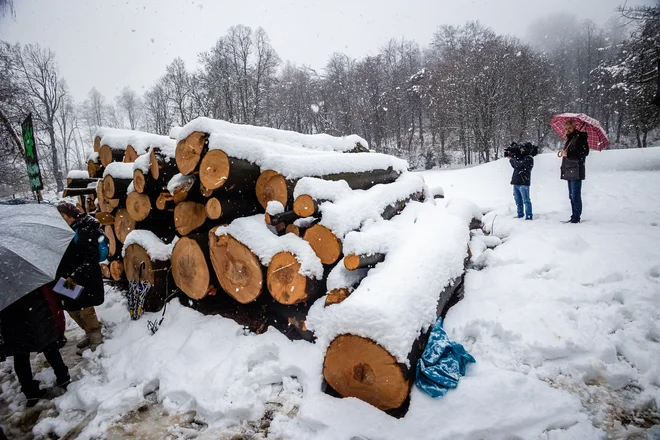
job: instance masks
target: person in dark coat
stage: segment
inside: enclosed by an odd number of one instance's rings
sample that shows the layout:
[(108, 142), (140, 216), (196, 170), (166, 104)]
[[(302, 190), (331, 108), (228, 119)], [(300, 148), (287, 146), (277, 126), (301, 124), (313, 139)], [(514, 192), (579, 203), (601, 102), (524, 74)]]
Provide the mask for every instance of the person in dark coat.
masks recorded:
[(27, 406), (32, 407), (41, 399), (45, 397), (47, 391), (40, 389), (40, 383), (33, 379), (30, 357), (30, 353), (42, 352), (55, 372), (57, 384), (64, 388), (69, 384), (70, 378), (68, 370), (59, 351), (58, 341), (60, 337), (60, 333), (57, 328), (49, 305), (44, 295), (38, 288), (12, 304), (0, 312), (0, 326), (6, 354), (14, 357), (14, 369), (21, 386), (21, 390), (28, 400)]
[(531, 172), (534, 165), (534, 160), (530, 151), (526, 151), (525, 146), (519, 148), (520, 153), (509, 157), (510, 163), (513, 168), (513, 172), (511, 182), (513, 189), (514, 198), (517, 208), (517, 217), (521, 218), (525, 217), (526, 220), (533, 220), (532, 204), (530, 194), (531, 176)]
[(63, 308), (67, 311), (73, 320), (85, 331), (86, 337), (77, 344), (80, 355), (88, 346), (93, 352), (103, 341), (100, 325), (94, 307), (100, 305), (104, 302), (104, 287), (102, 275), (99, 263), (99, 242), (101, 238), (100, 225), (97, 220), (86, 214), (76, 206), (70, 203), (61, 203), (58, 207), (58, 211), (75, 232), (74, 238), (65, 252), (57, 272), (57, 276), (66, 279), (69, 286), (81, 285), (83, 289), (79, 297), (75, 300), (67, 297), (62, 297)]
[(561, 179), (568, 181), (569, 197), (572, 209), (571, 219), (564, 223), (580, 223), (582, 211), (582, 199), (581, 194), (582, 182), (586, 177), (586, 172), (585, 161), (589, 153), (588, 138), (587, 133), (578, 131), (576, 121), (572, 120), (565, 123), (565, 128), (567, 136), (567, 140), (564, 148), (558, 155), (562, 157), (561, 172)]

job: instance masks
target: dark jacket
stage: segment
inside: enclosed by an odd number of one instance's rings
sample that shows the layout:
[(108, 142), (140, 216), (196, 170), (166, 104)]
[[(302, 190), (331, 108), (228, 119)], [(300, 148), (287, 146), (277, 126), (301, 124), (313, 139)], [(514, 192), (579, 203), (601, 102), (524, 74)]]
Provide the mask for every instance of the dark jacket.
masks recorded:
[(533, 157), (529, 155), (525, 155), (525, 156), (517, 158), (511, 158), (510, 163), (513, 168), (513, 173), (511, 181), (511, 185), (523, 185), (527, 186), (531, 185), (531, 171), (534, 165), (534, 161)]
[(566, 180), (584, 180), (586, 177), (585, 160), (589, 153), (588, 138), (587, 134), (584, 132), (575, 131), (568, 136), (564, 149), (565, 148), (567, 152), (567, 157), (562, 158), (561, 173), (561, 179)]
[(64, 278), (70, 277), (78, 284), (85, 288), (75, 301), (66, 297), (62, 297), (63, 308), (68, 311), (77, 311), (88, 307), (101, 305), (104, 301), (104, 286), (99, 261), (99, 250), (100, 226), (97, 220), (89, 215), (85, 215), (75, 220), (71, 227), (76, 233), (76, 238), (69, 244), (58, 269), (57, 276)]
[(58, 341), (60, 334), (56, 326), (49, 304), (41, 291), (38, 288), (12, 304), (0, 312), (0, 326), (6, 354), (10, 356), (17, 354), (40, 352)]

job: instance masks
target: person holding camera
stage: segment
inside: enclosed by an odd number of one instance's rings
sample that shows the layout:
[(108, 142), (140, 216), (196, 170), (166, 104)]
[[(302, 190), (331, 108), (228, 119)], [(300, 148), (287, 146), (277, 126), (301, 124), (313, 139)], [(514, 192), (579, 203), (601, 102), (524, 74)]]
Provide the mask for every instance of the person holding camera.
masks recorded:
[(514, 143), (505, 152), (505, 157), (508, 157), (513, 170), (511, 182), (513, 186), (513, 192), (514, 198), (517, 208), (517, 218), (524, 218), (527, 220), (533, 220), (532, 204), (530, 195), (531, 173), (534, 163), (533, 155), (536, 155), (536, 147), (528, 143), (521, 146)]

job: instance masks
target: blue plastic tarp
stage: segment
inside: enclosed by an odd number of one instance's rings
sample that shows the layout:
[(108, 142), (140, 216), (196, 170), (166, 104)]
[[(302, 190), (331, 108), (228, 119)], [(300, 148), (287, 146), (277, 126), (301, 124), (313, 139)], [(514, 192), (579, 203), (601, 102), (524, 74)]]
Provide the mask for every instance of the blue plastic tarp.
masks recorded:
[(432, 330), (426, 347), (417, 365), (415, 382), (418, 388), (433, 397), (443, 397), (449, 389), (456, 388), (460, 377), (465, 375), (467, 364), (476, 362), (474, 358), (468, 353), (462, 345), (449, 340), (446, 333), (442, 327), (442, 318), (440, 318)]

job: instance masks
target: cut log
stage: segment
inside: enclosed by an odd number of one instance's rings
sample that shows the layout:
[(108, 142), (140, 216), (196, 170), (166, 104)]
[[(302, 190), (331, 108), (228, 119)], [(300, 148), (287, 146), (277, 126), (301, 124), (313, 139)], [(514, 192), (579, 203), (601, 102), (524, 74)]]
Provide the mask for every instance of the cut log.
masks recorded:
[(139, 156), (137, 152), (133, 146), (129, 145), (126, 148), (123, 158), (123, 162), (126, 163), (133, 163)]
[(173, 210), (175, 206), (174, 197), (168, 192), (164, 192), (159, 194), (157, 198), (155, 203), (156, 209), (163, 211), (164, 210)]
[(152, 201), (148, 195), (135, 192), (133, 192), (126, 197), (126, 208), (131, 218), (136, 222), (140, 222), (147, 219), (152, 211)]
[(98, 182), (98, 178), (93, 178), (89, 177), (87, 178), (67, 178), (67, 188), (88, 188), (89, 184), (95, 183)]
[(245, 160), (228, 157), (222, 150), (211, 150), (205, 155), (201, 161), (199, 169), (199, 175), (201, 183), (204, 187), (213, 190), (223, 187), (229, 192), (243, 194), (253, 194), (257, 181), (260, 176), (260, 170), (258, 166)]
[(303, 303), (310, 303), (325, 293), (325, 284), (323, 280), (317, 281), (299, 273), (301, 266), (295, 255), (288, 252), (280, 252), (273, 257), (268, 267), (267, 274), (267, 284), (269, 292), (277, 302), (286, 305), (293, 305)]
[(103, 190), (106, 197), (112, 199), (126, 199), (126, 192), (132, 181), (132, 179), (116, 178), (110, 175), (106, 175), (103, 179)]
[(93, 151), (97, 153), (100, 151), (101, 145), (101, 136), (95, 136), (93, 144)]
[[(279, 201), (285, 208), (290, 207), (293, 203), (293, 193), (298, 179), (287, 179), (281, 174), (270, 170), (263, 172), (259, 179), (256, 189), (258, 199), (265, 209), (269, 201)], [(350, 188), (355, 190), (357, 189), (366, 190), (378, 184), (382, 184), (394, 182), (401, 174), (392, 168), (367, 171), (359, 173), (340, 173), (321, 176), (315, 176), (321, 179), (334, 181), (345, 180)]]
[(288, 234), (290, 233), (295, 235), (299, 237), (300, 237), (304, 234), (301, 232), (301, 228), (293, 224), (291, 224), (286, 226), (285, 233)]
[(106, 213), (111, 213), (114, 208), (109, 198), (105, 196), (104, 185), (103, 180), (100, 180), (97, 185), (97, 198), (100, 211)]
[(109, 264), (105, 262), (101, 263), (100, 264), (102, 275), (104, 278), (109, 279), (111, 278), (111, 274)]
[(351, 295), (352, 291), (348, 288), (338, 288), (330, 291), (326, 297), (324, 306), (326, 307), (333, 304), (337, 304), (343, 301)]
[(100, 226), (114, 225), (114, 215), (113, 215), (109, 213), (101, 212), (97, 212), (95, 215), (96, 220), (102, 225)]
[(133, 181), (135, 192), (142, 194), (147, 193), (151, 193), (159, 189), (156, 180), (152, 178), (151, 173), (145, 173), (140, 169), (136, 169), (133, 173)]
[(187, 201), (177, 204), (174, 210), (174, 224), (176, 229), (179, 234), (184, 236), (189, 234), (197, 229), (202, 227), (207, 221), (206, 209), (204, 204)]
[(172, 177), (179, 172), (174, 158), (169, 157), (160, 150), (160, 148), (150, 148), (150, 171), (151, 177), (157, 181), (162, 183), (164, 187), (165, 187)]
[(369, 268), (373, 267), (377, 264), (382, 262), (386, 259), (384, 254), (376, 253), (377, 254), (363, 255), (349, 255), (344, 257), (344, 264), (347, 270), (355, 270), (363, 268)]
[(99, 156), (102, 166), (106, 167), (113, 162), (122, 162), (124, 158), (125, 149), (113, 149), (108, 145), (101, 145), (99, 152)]
[(202, 157), (208, 149), (208, 134), (200, 132), (193, 132), (184, 139), (178, 142), (175, 155), (178, 169), (181, 174), (188, 175), (197, 170)]
[(145, 312), (155, 312), (159, 310), (164, 306), (167, 295), (169, 295), (168, 288), (172, 290), (174, 282), (170, 287), (168, 280), (170, 264), (169, 260), (164, 261), (152, 259), (148, 252), (141, 245), (133, 243), (126, 248), (124, 260), (123, 260), (127, 281), (146, 281), (149, 286), (143, 307)]
[(321, 202), (315, 201), (310, 195), (303, 194), (296, 198), (293, 204), (293, 210), (298, 216), (303, 218), (310, 217), (319, 216), (319, 211), (318, 206)]
[(87, 164), (88, 168), (88, 173), (91, 179), (92, 178), (100, 178), (103, 176), (104, 166), (101, 164), (99, 159), (94, 160), (90, 159)]
[(304, 240), (308, 242), (316, 254), (324, 265), (328, 265), (336, 263), (342, 255), (342, 246), (340, 240), (327, 228), (319, 224), (316, 224), (307, 229), (304, 235)]
[(124, 272), (123, 261), (121, 260), (115, 260), (110, 263), (110, 270), (111, 278), (115, 281), (119, 281), (123, 279), (124, 277)]
[[(368, 338), (350, 334), (339, 335), (331, 342), (326, 352), (323, 369), (323, 375), (328, 384), (342, 397), (356, 397), (384, 411), (396, 410), (403, 407), (407, 400), (415, 375), (417, 362), (423, 352), (430, 333), (430, 327), (415, 340), (408, 354), (408, 358), (411, 368), (401, 363), (383, 347)], [(437, 316), (444, 316), (447, 310), (447, 306), (452, 298), (462, 293), (464, 275), (449, 284), (440, 295), (436, 312)]]
[(96, 194), (97, 190), (97, 189), (93, 187), (91, 188), (66, 188), (63, 190), (62, 197), (73, 197), (87, 195)]
[(217, 198), (210, 198), (205, 205), (205, 210), (207, 218), (213, 220), (217, 220), (223, 215), (222, 206), (220, 202)]
[(108, 239), (109, 245), (109, 257), (115, 257), (120, 255), (123, 245), (116, 239), (116, 235), (114, 229), (112, 225), (106, 225), (103, 230), (105, 235)]
[(136, 222), (130, 216), (126, 208), (121, 208), (117, 210), (115, 215), (114, 230), (116, 238), (119, 242), (123, 243), (128, 234), (133, 230), (136, 229)]
[(256, 300), (261, 294), (263, 290), (265, 269), (261, 264), (257, 256), (253, 253), (243, 244), (229, 235), (216, 236), (214, 227), (209, 233), (209, 246), (211, 262), (221, 287), (227, 294), (242, 304), (248, 304)]
[(180, 238), (175, 245), (173, 251), (171, 259), (172, 265), (172, 273), (175, 284), (189, 297), (195, 300), (199, 300), (209, 295), (215, 295), (216, 291), (216, 280), (215, 273), (211, 270), (212, 264), (210, 260), (208, 234), (194, 234)]

